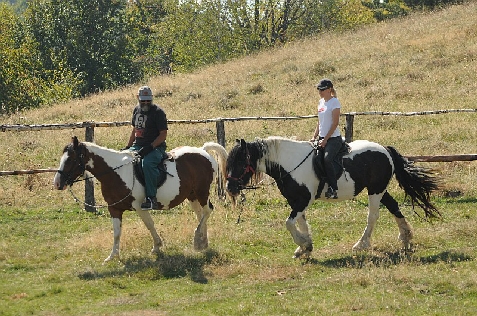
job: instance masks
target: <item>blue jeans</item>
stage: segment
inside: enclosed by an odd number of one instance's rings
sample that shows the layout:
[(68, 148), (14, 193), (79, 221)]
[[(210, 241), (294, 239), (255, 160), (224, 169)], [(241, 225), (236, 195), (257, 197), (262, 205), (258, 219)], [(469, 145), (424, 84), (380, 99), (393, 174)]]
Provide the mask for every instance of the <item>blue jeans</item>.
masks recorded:
[(341, 148), (343, 141), (341, 136), (336, 136), (338, 137), (333, 137), (329, 138), (326, 145), (324, 149), (324, 166), (326, 173), (327, 180), (330, 187), (336, 190), (338, 189), (337, 185), (336, 172), (334, 166), (334, 161), (337, 155)]
[[(157, 147), (151, 152), (142, 159), (142, 167), (144, 172), (146, 196), (149, 197), (155, 197), (157, 193), (157, 181), (161, 171), (159, 170), (158, 166), (167, 155), (163, 147)], [(141, 146), (132, 146), (128, 149), (131, 151), (137, 151), (141, 149)]]

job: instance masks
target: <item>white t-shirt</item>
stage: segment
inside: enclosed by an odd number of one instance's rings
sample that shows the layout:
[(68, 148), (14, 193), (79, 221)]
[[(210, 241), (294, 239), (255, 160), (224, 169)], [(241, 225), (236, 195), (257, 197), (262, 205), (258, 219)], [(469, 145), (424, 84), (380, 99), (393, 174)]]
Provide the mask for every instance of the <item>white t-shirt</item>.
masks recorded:
[[(332, 97), (331, 99), (325, 102), (323, 98), (319, 100), (318, 108), (319, 126), (319, 137), (325, 137), (329, 131), (331, 127), (332, 123), (332, 112), (334, 109), (341, 108), (341, 105), (339, 101), (336, 97)], [(335, 130), (331, 136), (332, 137), (340, 136), (339, 125)]]

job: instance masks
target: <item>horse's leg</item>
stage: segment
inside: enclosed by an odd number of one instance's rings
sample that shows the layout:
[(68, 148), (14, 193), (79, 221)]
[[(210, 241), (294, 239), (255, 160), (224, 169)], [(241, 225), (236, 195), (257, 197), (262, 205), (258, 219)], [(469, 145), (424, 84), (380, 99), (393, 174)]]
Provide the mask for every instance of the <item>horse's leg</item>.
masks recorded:
[(120, 248), (120, 242), (122, 223), (122, 212), (120, 216), (113, 216), (112, 214), (113, 234), (113, 245), (111, 253), (104, 261), (104, 263), (105, 263), (117, 257), (119, 260)]
[(196, 215), (197, 219), (199, 223), (195, 231), (194, 240), (194, 249), (198, 251), (204, 250), (204, 249), (208, 248), (208, 242), (207, 221), (213, 209), (213, 206), (209, 200), (204, 207), (201, 206), (198, 200), (193, 200), (195, 201), (190, 201), (191, 208), (193, 209)]
[(160, 251), (159, 247), (160, 248), (163, 244), (161, 239), (155, 228), (154, 223), (150, 214), (148, 211), (138, 210), (137, 209), (137, 214), (138, 214), (149, 231), (154, 241), (154, 244), (151, 253), (159, 253)]
[(410, 249), (410, 244), (413, 237), (412, 228), (410, 224), (407, 221), (403, 214), (399, 211), (399, 206), (396, 200), (386, 191), (381, 199), (381, 203), (392, 213), (397, 224), (399, 228), (399, 234), (398, 239), (402, 241), (403, 245), (406, 250)]
[[(312, 241), (310, 236), (308, 224), (305, 217), (304, 212), (300, 212), (292, 211), (289, 217), (286, 222), (286, 227), (292, 236), (293, 240), (299, 247), (295, 251), (294, 258), (298, 258), (302, 256), (308, 257), (313, 249)], [(296, 226), (296, 222), (298, 222), (299, 229)]]
[(369, 211), (368, 209), (367, 225), (362, 236), (357, 243), (353, 246), (353, 250), (363, 250), (371, 248), (371, 240), (370, 242), (372, 232), (379, 217), (379, 207), (382, 194), (375, 194), (373, 195), (368, 195)]
[(305, 213), (303, 211), (302, 216), (297, 216), (298, 231), (303, 237), (306, 241), (304, 247), (300, 246), (295, 250), (294, 257), (297, 258), (301, 256), (303, 256), (308, 257), (313, 249), (312, 239), (311, 238), (309, 225), (306, 219)]

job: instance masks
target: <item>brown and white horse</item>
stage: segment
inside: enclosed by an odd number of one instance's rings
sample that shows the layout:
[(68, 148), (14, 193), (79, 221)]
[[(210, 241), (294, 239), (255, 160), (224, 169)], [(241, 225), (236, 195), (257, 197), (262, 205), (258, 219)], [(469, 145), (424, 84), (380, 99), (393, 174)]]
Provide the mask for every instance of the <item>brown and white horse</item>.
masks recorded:
[[(88, 170), (101, 184), (101, 190), (112, 220), (114, 232), (114, 239), (111, 254), (106, 258), (105, 262), (119, 256), (120, 248), (121, 225), (123, 212), (127, 210), (135, 210), (150, 232), (154, 241), (152, 252), (157, 254), (162, 245), (162, 241), (155, 228), (154, 223), (148, 211), (141, 210), (141, 204), (145, 196), (145, 189), (136, 176), (133, 165), (135, 157), (131, 152), (113, 150), (87, 142), (79, 142), (77, 137), (73, 137), (72, 142), (64, 148), (58, 171), (54, 178), (55, 189), (63, 190), (70, 186)], [(185, 146), (174, 149), (170, 153), (174, 159), (165, 161), (165, 165), (168, 174), (165, 183), (158, 189), (157, 198), (160, 209), (171, 209), (188, 199), (197, 217), (199, 223), (195, 231), (194, 242), (194, 248), (199, 251), (208, 248), (207, 221), (214, 207), (209, 198), (210, 189), (220, 166), (221, 174), (225, 176), (225, 169), (227, 157), (227, 152), (219, 143), (207, 142), (201, 148)], [(215, 152), (218, 158), (218, 162), (208, 153), (211, 151)]]

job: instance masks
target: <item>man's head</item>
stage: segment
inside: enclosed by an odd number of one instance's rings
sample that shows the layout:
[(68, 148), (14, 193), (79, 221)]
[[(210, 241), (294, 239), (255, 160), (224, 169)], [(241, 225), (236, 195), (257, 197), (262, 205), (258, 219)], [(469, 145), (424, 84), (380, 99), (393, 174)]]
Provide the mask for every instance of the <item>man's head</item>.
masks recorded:
[(138, 93), (137, 95), (140, 106), (142, 111), (145, 112), (149, 111), (153, 98), (153, 94), (151, 88), (147, 86), (142, 86), (138, 89)]

